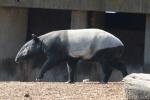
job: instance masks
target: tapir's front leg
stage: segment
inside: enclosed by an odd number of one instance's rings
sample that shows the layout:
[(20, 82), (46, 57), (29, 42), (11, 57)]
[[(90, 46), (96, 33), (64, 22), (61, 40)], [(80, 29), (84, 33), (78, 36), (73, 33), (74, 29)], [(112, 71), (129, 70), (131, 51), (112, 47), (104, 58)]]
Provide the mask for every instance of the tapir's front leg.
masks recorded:
[(44, 75), (49, 68), (49, 64), (51, 63), (50, 59), (48, 58), (44, 63), (42, 66), (42, 67), (38, 76), (36, 79), (36, 81), (40, 81), (40, 78), (41, 80), (44, 76)]
[(42, 67), (38, 76), (36, 79), (37, 81), (41, 81), (39, 80), (43, 78), (45, 73), (51, 68), (57, 64), (56, 60), (55, 60), (50, 57), (47, 58), (47, 59), (42, 66)]

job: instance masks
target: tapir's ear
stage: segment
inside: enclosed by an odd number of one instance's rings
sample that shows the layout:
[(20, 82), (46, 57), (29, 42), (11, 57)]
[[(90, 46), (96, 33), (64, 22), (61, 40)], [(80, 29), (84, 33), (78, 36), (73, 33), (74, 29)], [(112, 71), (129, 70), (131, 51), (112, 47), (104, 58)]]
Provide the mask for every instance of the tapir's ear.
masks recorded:
[(32, 37), (34, 41), (38, 42), (39, 40), (39, 38), (34, 34), (32, 34)]

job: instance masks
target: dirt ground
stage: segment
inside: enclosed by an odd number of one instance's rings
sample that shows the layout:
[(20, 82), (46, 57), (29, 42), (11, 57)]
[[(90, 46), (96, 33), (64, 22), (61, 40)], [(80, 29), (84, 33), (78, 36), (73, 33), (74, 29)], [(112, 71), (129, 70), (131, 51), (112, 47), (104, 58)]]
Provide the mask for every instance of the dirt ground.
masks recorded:
[(87, 83), (78, 82), (73, 84), (69, 84), (62, 82), (0, 82), (0, 100), (126, 100), (124, 93), (124, 84), (122, 83), (117, 82), (115, 83), (101, 84), (97, 82), (85, 82)]

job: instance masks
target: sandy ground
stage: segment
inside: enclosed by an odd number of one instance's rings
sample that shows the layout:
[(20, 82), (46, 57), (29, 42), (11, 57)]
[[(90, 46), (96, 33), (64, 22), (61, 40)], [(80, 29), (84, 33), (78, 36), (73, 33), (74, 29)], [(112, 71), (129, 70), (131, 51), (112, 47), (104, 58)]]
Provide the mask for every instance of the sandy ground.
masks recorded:
[(116, 83), (101, 84), (97, 82), (89, 82), (85, 83), (79, 82), (72, 84), (67, 84), (63, 82), (0, 82), (0, 100), (127, 100), (125, 99), (124, 90), (124, 85), (125, 84), (116, 82)]

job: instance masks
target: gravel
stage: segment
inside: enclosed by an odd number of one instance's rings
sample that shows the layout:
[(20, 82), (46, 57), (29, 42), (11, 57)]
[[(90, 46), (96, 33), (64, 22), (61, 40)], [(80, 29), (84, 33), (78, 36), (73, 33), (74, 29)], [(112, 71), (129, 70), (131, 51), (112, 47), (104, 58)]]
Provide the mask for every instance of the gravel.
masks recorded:
[(63, 82), (0, 82), (0, 100), (126, 100), (125, 95), (124, 88), (124, 84), (120, 82), (111, 82), (107, 84), (102, 84), (98, 82), (83, 82), (85, 83), (79, 82), (71, 84), (67, 84)]

